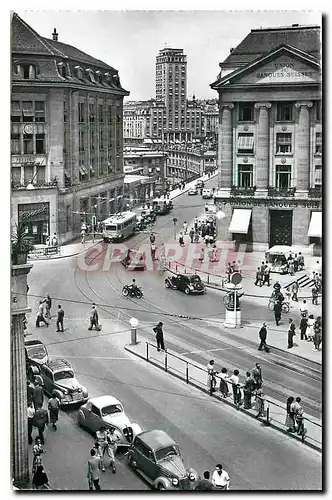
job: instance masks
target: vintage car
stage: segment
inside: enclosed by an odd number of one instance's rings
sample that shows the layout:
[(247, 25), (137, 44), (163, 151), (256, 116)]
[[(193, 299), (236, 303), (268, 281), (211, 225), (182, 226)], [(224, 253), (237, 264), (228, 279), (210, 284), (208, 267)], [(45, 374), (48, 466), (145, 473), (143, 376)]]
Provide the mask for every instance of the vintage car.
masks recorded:
[(204, 188), (204, 181), (202, 180), (197, 180), (196, 185), (196, 189)]
[(107, 395), (94, 398), (90, 398), (87, 403), (80, 407), (77, 416), (77, 420), (79, 425), (93, 433), (95, 433), (103, 426), (108, 429), (110, 428), (114, 428), (119, 439), (118, 446), (130, 446), (136, 435), (142, 432), (141, 427), (136, 423), (131, 423), (124, 410), (121, 402), (111, 395)]
[(197, 187), (192, 187), (194, 188), (190, 188), (188, 191), (188, 195), (190, 196), (192, 195), (196, 195), (198, 194), (198, 190)]
[(143, 208), (141, 212), (141, 216), (142, 216), (145, 223), (148, 224), (153, 224), (156, 220), (156, 214), (153, 208)]
[(176, 442), (165, 432), (161, 430), (149, 430), (141, 433), (136, 436), (128, 452), (128, 464), (135, 470), (155, 489), (160, 490), (187, 490), (191, 489), (189, 475), (198, 475), (193, 469), (187, 470), (183, 462), (179, 448)]
[(67, 360), (60, 358), (49, 358), (47, 362), (43, 364), (38, 368), (34, 367), (34, 373), (41, 376), (43, 380), (44, 392), (50, 396), (54, 394), (60, 399), (60, 405), (64, 407), (75, 404), (84, 404), (88, 399), (88, 392), (86, 388), (78, 382), (75, 376), (74, 371), (70, 364)]
[(182, 291), (187, 295), (192, 294), (202, 294), (206, 292), (205, 286), (198, 275), (195, 274), (189, 275), (178, 274), (173, 276), (165, 278), (165, 287), (174, 289)]
[(209, 199), (213, 198), (213, 190), (208, 188), (204, 188), (202, 194), (202, 198), (205, 199)]
[(270, 272), (273, 272), (281, 274), (288, 274), (288, 257), (291, 251), (293, 256), (298, 252), (295, 247), (284, 245), (276, 245), (266, 251), (265, 256), (269, 264)]
[(139, 270), (140, 271), (144, 271), (146, 268), (145, 256), (143, 252), (143, 254), (138, 254), (136, 250), (128, 249), (128, 251), (127, 255), (121, 262), (124, 267), (128, 270), (135, 271)]
[(49, 358), (47, 349), (43, 342), (39, 340), (35, 339), (36, 340), (31, 339), (29, 340), (25, 340), (24, 344), (25, 348), (27, 373), (31, 366), (35, 366), (39, 367), (43, 364), (47, 362)]

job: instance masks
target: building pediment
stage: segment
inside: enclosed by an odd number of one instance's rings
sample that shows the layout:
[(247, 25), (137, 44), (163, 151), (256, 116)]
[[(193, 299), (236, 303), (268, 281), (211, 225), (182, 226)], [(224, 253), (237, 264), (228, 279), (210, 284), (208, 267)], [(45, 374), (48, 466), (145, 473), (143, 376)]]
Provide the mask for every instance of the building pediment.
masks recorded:
[(320, 83), (321, 77), (320, 65), (314, 58), (294, 48), (283, 46), (247, 65), (236, 70), (231, 73), (224, 76), (218, 81), (211, 85), (214, 90), (224, 86), (241, 85), (287, 84), (294, 83), (300, 84), (313, 83)]

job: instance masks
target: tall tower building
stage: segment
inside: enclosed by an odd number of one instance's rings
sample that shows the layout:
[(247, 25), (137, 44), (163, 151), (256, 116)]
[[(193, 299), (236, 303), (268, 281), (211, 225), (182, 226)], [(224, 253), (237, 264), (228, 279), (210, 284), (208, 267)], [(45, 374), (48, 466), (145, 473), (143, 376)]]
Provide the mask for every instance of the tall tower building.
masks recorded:
[(164, 140), (168, 142), (175, 142), (186, 141), (188, 138), (188, 133), (186, 129), (187, 95), (187, 56), (183, 54), (183, 49), (163, 48), (156, 57), (156, 100), (163, 102), (166, 108), (166, 114), (164, 124)]

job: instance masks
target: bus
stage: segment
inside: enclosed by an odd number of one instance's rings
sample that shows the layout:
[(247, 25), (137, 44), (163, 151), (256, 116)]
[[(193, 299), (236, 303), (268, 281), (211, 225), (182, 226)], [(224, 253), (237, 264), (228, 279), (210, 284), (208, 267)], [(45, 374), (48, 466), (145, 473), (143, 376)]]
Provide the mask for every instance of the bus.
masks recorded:
[(126, 238), (134, 234), (136, 229), (137, 213), (128, 211), (113, 215), (107, 219), (102, 222), (103, 233), (103, 238), (104, 242), (118, 241), (122, 241)]
[(164, 197), (162, 198), (157, 198), (153, 199), (152, 203), (152, 207), (157, 215), (163, 215), (169, 213), (170, 209), (169, 203), (167, 199)]

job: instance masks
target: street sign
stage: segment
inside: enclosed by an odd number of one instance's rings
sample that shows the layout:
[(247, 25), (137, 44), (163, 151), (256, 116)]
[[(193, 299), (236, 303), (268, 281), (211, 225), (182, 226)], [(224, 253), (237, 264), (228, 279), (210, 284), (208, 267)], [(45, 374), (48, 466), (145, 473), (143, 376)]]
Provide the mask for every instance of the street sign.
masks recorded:
[(242, 281), (242, 277), (240, 273), (238, 272), (236, 272), (232, 274), (230, 280), (232, 284), (237, 285)]

